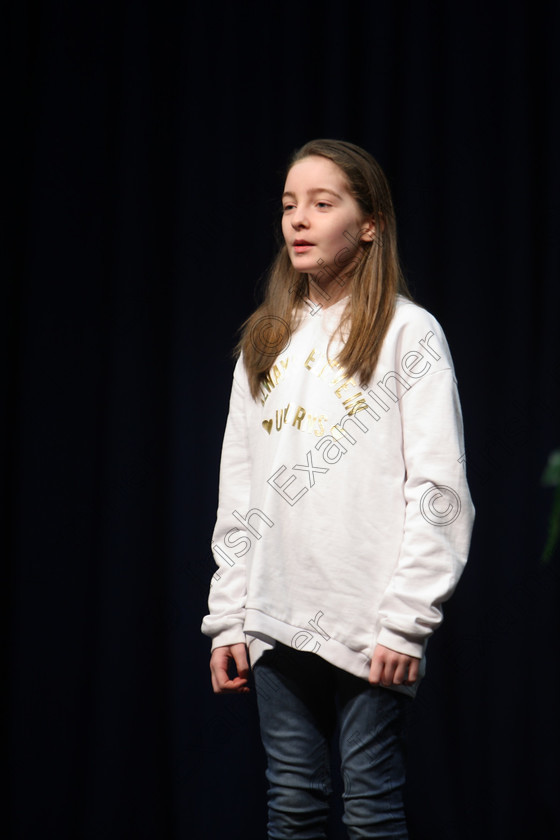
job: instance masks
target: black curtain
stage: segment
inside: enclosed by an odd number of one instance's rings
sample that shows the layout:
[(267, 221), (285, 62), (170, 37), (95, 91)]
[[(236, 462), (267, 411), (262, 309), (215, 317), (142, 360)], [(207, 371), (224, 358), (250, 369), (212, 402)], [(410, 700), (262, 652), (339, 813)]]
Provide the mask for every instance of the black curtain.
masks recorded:
[[(290, 153), (308, 139), (324, 136), (351, 140), (369, 149), (388, 173), (396, 202), (403, 264), (414, 294), (443, 324), (454, 357), (463, 405), (469, 476), (477, 514), (470, 563), (429, 649), (428, 674), (419, 692), (411, 737), (408, 806), (412, 840), (546, 840), (557, 836), (559, 556), (542, 561), (554, 491), (539, 482), (550, 451), (560, 446), (559, 397), (559, 3), (333, 2), (208, 4), (137, 2), (12, 2), (4, 9), (4, 122), (3, 327), (4, 510), (9, 786), (4, 835), (17, 839), (264, 838), (266, 785), (254, 697), (214, 697), (208, 676), (209, 642), (199, 631), (213, 566), (209, 545), (216, 507), (220, 446), (226, 417), (237, 327), (256, 305), (258, 283), (274, 252), (283, 167)], [(334, 814), (331, 837), (343, 837)]]

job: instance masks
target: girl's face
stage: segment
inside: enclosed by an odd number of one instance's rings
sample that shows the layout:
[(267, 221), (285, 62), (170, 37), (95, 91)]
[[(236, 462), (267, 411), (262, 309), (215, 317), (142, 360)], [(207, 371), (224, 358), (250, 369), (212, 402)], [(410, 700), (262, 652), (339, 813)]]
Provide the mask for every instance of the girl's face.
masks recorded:
[(349, 191), (345, 176), (338, 166), (328, 159), (320, 156), (310, 156), (293, 165), (288, 173), (283, 196), (282, 230), (292, 264), (297, 271), (314, 274), (327, 270), (339, 275), (344, 275), (344, 268), (352, 259), (360, 247), (360, 241), (371, 240), (374, 231), (373, 222), (365, 219), (358, 204)]

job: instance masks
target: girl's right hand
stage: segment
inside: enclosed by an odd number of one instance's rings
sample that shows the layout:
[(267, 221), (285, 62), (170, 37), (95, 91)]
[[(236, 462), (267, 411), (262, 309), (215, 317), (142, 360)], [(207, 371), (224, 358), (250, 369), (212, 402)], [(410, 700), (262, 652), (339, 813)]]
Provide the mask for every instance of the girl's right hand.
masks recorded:
[[(215, 648), (211, 656), (210, 665), (212, 684), (215, 693), (249, 693), (248, 685), (249, 667), (247, 657), (246, 647), (244, 642), (232, 645)], [(230, 679), (229, 669), (233, 659), (238, 675)]]

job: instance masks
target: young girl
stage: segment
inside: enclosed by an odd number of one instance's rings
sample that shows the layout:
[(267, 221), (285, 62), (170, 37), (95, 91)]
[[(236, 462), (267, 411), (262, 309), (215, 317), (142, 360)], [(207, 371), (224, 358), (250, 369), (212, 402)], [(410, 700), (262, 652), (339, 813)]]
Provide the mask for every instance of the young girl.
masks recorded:
[(403, 803), (405, 730), (412, 700), (423, 671), (426, 642), (443, 618), (441, 604), (452, 594), (466, 561), (474, 512), (465, 479), (462, 422), (451, 355), (439, 323), (410, 299), (399, 265), (394, 212), (387, 181), (378, 164), (365, 150), (346, 142), (316, 139), (296, 152), (289, 164), (283, 196), (282, 230), (285, 241), (271, 269), (265, 300), (243, 327), (222, 454), (219, 505), (212, 547), (218, 568), (213, 578), (203, 632), (213, 638), (210, 668), (215, 693), (249, 692), (248, 652), (253, 671), (269, 785), (269, 838), (324, 838), (330, 791), (329, 740), (338, 724), (344, 795), (344, 818), (350, 838), (407, 838)]

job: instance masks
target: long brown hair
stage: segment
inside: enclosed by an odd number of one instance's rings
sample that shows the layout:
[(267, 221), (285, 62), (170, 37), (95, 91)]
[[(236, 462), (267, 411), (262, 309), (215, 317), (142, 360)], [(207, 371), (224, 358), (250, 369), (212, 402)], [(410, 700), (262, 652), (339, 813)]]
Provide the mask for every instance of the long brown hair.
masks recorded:
[[(349, 190), (366, 218), (374, 220), (375, 234), (370, 242), (361, 242), (351, 272), (350, 296), (337, 332), (348, 337), (335, 360), (349, 378), (357, 374), (361, 383), (367, 383), (374, 372), (384, 337), (392, 319), (397, 293), (411, 299), (400, 265), (397, 248), (396, 221), (389, 185), (381, 167), (368, 152), (349, 142), (319, 138), (307, 143), (293, 154), (287, 167), (286, 175), (294, 164), (310, 156), (322, 156), (336, 164), (344, 174)], [(287, 247), (283, 243), (270, 268), (263, 302), (242, 326), (242, 334), (236, 349), (237, 354), (242, 353), (253, 397), (257, 399), (260, 385), (301, 320), (312, 275), (297, 272), (292, 266)]]

